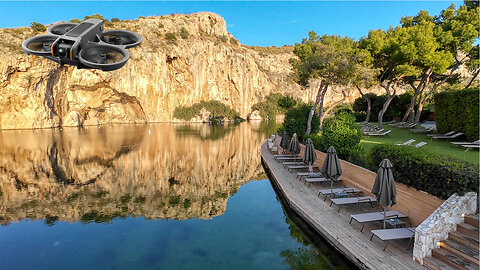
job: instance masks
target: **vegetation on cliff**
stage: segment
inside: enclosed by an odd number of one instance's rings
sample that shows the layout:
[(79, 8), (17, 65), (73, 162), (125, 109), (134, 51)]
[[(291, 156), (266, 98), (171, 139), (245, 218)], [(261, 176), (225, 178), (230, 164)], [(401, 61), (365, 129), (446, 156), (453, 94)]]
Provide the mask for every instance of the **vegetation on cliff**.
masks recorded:
[(233, 109), (219, 101), (213, 100), (207, 101), (209, 102), (203, 101), (199, 103), (196, 103), (191, 106), (182, 106), (175, 108), (174, 115), (173, 113), (174, 118), (189, 121), (193, 118), (197, 116), (201, 116), (203, 109), (210, 113), (209, 118), (227, 118), (233, 120), (240, 119), (239, 113)]
[(285, 113), (289, 109), (297, 104), (297, 100), (289, 96), (285, 96), (280, 93), (273, 93), (269, 95), (262, 101), (253, 105), (252, 107), (252, 111), (258, 110), (261, 117), (264, 119), (274, 120), (278, 114)]

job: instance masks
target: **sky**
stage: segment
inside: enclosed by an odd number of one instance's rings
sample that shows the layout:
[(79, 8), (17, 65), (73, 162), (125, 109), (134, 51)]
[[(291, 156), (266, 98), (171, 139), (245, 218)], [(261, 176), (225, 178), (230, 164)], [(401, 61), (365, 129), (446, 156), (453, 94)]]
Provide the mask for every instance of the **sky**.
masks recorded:
[(319, 34), (333, 34), (347, 36), (356, 39), (366, 35), (370, 29), (386, 29), (390, 26), (398, 26), (401, 16), (414, 16), (421, 10), (426, 10), (432, 15), (437, 15), (452, 3), (459, 7), (464, 1), (330, 1), (308, 2), (253, 2), (225, 2), (221, 1), (209, 2), (172, 2), (168, 1), (150, 2), (137, 1), (133, 2), (76, 2), (68, 1), (38, 2), (0, 2), (0, 28), (27, 26), (34, 21), (44, 24), (48, 24), (77, 18), (81, 19), (87, 15), (100, 14), (106, 18), (135, 19), (140, 16), (165, 15), (176, 13), (188, 14), (203, 11), (209, 11), (221, 15), (226, 21), (228, 31), (243, 44), (261, 46), (274, 46), (293, 45), (301, 40), (312, 30)]

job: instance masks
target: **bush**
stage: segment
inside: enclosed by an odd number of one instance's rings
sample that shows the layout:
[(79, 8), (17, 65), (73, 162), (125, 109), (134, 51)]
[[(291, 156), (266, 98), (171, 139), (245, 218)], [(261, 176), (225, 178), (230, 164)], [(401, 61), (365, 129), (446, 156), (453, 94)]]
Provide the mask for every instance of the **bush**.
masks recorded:
[(34, 31), (38, 32), (42, 32), (46, 30), (46, 28), (43, 24), (36, 22), (32, 22), (30, 26)]
[(345, 103), (343, 103), (337, 106), (333, 109), (333, 114), (336, 115), (342, 113), (354, 114), (353, 113), (353, 109), (351, 104)]
[(350, 114), (343, 112), (332, 117), (326, 118), (323, 123), (322, 127), (320, 144), (315, 146), (322, 151), (326, 151), (330, 145), (331, 146), (335, 147), (338, 157), (344, 159), (351, 161), (358, 159), (362, 152), (360, 141), (362, 137), (362, 133), (360, 127), (355, 122), (355, 118)]
[(112, 17), (111, 22), (119, 22), (120, 21), (119, 18), (113, 18)]
[(76, 18), (72, 19), (71, 18), (70, 22), (75, 23), (81, 23), (82, 21)]
[(282, 108), (287, 110), (293, 107), (297, 104), (297, 102), (293, 97), (287, 96), (283, 96), (278, 99), (277, 104)]
[(88, 16), (85, 16), (84, 19), (85, 20), (92, 18), (95, 19), (104, 20), (104, 17), (101, 15), (97, 13), (97, 14), (92, 15)]
[(231, 39), (230, 37), (230, 43), (233, 45), (238, 45), (239, 41), (238, 43), (238, 39), (237, 41), (236, 39), (232, 37)]
[(185, 27), (182, 27), (180, 31), (180, 35), (182, 39), (187, 39), (189, 37), (189, 33)]
[(207, 102), (203, 101), (199, 103), (196, 103), (191, 106), (187, 107), (182, 106), (175, 108), (173, 116), (178, 119), (182, 119), (188, 121), (197, 115), (199, 115), (200, 111), (204, 108), (211, 113), (211, 118), (221, 118), (226, 117), (238, 121), (240, 120), (239, 113), (234, 110), (228, 106), (220, 102), (221, 101), (212, 100)]
[(223, 36), (217, 36), (217, 41), (224, 43), (228, 41), (228, 37), (225, 35), (221, 35)]
[(477, 165), (450, 157), (445, 156), (433, 153), (420, 152), (413, 148), (403, 147), (398, 147), (391, 145), (378, 145), (372, 149), (371, 154), (373, 163), (371, 167), (374, 171), (378, 171), (378, 166), (384, 158), (388, 158), (391, 162), (393, 166), (392, 170), (396, 181), (426, 192), (442, 199), (447, 199), (454, 193), (462, 194), (466, 192), (479, 190), (479, 169)]
[(260, 115), (263, 119), (267, 119), (274, 120), (279, 113), (285, 113), (288, 109), (292, 107), (296, 104), (296, 100), (291, 97), (287, 96), (283, 96), (282, 94), (278, 93), (271, 93), (266, 97), (264, 101), (257, 103), (252, 106), (252, 111), (257, 110), (259, 111)]
[[(308, 117), (311, 109), (311, 105), (305, 104), (300, 104), (292, 108), (287, 111), (281, 131), (286, 130), (290, 137), (296, 132), (300, 140), (303, 140), (307, 126)], [(311, 128), (311, 134), (314, 134), (318, 132), (319, 123), (320, 123), (318, 116), (315, 114), (312, 119)]]
[(175, 34), (173, 33), (167, 33), (166, 32), (165, 37), (168, 41), (172, 43), (176, 43), (177, 39)]
[(443, 133), (451, 131), (462, 132), (468, 140), (479, 140), (479, 97), (480, 91), (477, 89), (469, 89), (471, 90), (447, 91), (439, 93), (434, 96), (435, 110), (435, 117), (437, 129), (439, 133)]

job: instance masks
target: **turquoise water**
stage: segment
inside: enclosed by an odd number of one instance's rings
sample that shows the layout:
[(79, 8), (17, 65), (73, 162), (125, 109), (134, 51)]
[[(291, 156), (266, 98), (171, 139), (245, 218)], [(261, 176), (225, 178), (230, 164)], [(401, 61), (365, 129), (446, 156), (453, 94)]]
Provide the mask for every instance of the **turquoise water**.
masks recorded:
[(38, 131), (2, 132), (0, 138), (0, 193), (0, 269), (346, 269), (350, 268), (343, 258), (324, 245), (316, 247), (309, 242), (286, 215), (260, 164), (259, 149), (261, 144), (274, 128), (264, 123), (255, 125), (244, 123), (238, 126), (216, 127), (205, 125), (186, 125), (118, 126), (97, 128)]

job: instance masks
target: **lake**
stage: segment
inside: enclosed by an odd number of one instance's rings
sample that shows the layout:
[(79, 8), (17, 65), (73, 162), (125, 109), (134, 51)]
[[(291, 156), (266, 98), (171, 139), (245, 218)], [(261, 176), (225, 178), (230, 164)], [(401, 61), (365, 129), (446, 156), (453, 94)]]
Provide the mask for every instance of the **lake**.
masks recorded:
[(258, 122), (235, 125), (215, 126), (203, 124), (114, 125), (110, 126), (22, 131), (12, 130), (0, 131), (0, 269), (351, 269), (351, 265), (330, 247), (318, 240), (313, 244), (283, 209), (261, 165), (259, 146), (277, 129), (274, 122)]

